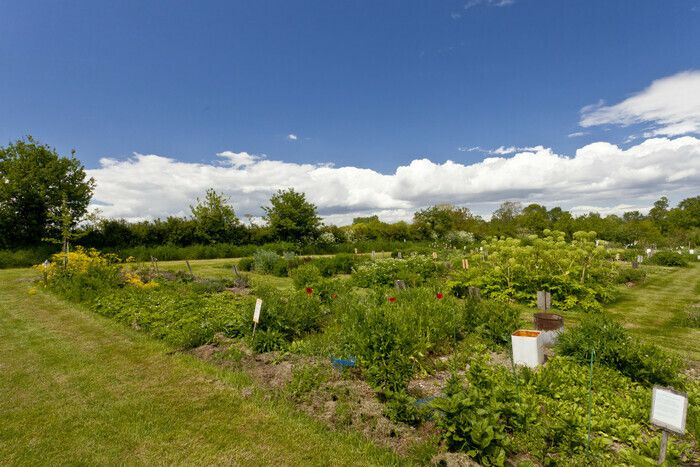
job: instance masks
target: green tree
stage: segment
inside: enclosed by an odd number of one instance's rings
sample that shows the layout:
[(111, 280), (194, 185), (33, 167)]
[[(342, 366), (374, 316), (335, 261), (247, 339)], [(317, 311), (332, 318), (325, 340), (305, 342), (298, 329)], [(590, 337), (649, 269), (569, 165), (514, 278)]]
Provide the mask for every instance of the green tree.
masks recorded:
[(542, 235), (543, 230), (551, 228), (551, 222), (546, 207), (538, 204), (530, 204), (523, 209), (518, 219), (518, 221), (523, 228), (529, 233), (540, 235)]
[(87, 177), (83, 166), (72, 151), (71, 157), (62, 157), (53, 149), (36, 141), (29, 136), (0, 149), (0, 241), (7, 247), (27, 246), (39, 244), (44, 238), (51, 237), (57, 238), (62, 235), (63, 217), (69, 218), (76, 224), (85, 215), (94, 190), (94, 180)]
[(297, 192), (291, 188), (287, 190), (280, 190), (271, 197), (270, 202), (271, 206), (262, 208), (265, 212), (264, 218), (267, 222), (275, 238), (284, 241), (295, 241), (312, 240), (318, 237), (321, 220), (317, 213), (317, 209), (315, 205), (307, 201), (304, 193)]
[(440, 204), (415, 212), (413, 220), (414, 227), (424, 239), (444, 239), (449, 232), (467, 232), (474, 233), (482, 219), (473, 215), (469, 209), (465, 207), (459, 207), (449, 204)]
[(235, 214), (233, 207), (228, 204), (228, 198), (212, 189), (208, 189), (203, 200), (197, 199), (197, 204), (194, 206), (190, 206), (195, 226), (195, 234), (198, 239), (206, 243), (218, 243), (234, 241), (238, 235), (241, 225), (239, 220)]
[(492, 229), (496, 235), (515, 236), (517, 232), (517, 219), (522, 211), (522, 206), (520, 202), (506, 201), (505, 200), (493, 214), (490, 223)]

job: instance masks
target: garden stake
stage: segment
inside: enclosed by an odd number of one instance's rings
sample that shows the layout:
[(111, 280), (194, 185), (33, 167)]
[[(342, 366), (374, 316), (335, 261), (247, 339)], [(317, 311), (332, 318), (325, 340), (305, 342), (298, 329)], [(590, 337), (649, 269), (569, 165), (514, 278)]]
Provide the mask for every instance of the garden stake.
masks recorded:
[(593, 367), (595, 354), (595, 350), (593, 348), (591, 351), (590, 363), (589, 378), (589, 384), (588, 407), (588, 432), (586, 448), (590, 452), (591, 427), (592, 399), (592, 383)]

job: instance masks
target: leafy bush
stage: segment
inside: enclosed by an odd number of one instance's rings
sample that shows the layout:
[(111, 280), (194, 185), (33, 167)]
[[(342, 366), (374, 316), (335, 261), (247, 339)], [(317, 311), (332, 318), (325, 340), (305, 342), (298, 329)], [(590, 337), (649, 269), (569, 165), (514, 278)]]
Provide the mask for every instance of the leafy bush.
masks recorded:
[(453, 273), (449, 284), (452, 289), (473, 286), (479, 287), (484, 297), (505, 302), (513, 300), (535, 306), (537, 290), (551, 291), (552, 296), (552, 307), (562, 309), (600, 310), (602, 304), (613, 299), (613, 286), (618, 268), (608, 258), (604, 247), (596, 245), (593, 241), (596, 233), (576, 232), (573, 241), (567, 243), (562, 232), (545, 230), (544, 239), (533, 235), (521, 239), (507, 238), (481, 242), (483, 250), (469, 255), (470, 268)]
[(313, 263), (319, 270), (323, 277), (329, 277), (340, 274), (351, 274), (352, 270), (361, 262), (365, 261), (364, 258), (365, 257), (341, 253), (331, 257), (323, 257), (314, 259)]
[(252, 347), (255, 352), (262, 353), (283, 350), (288, 346), (288, 342), (283, 334), (277, 330), (273, 329), (265, 329), (257, 332), (251, 339)]
[(255, 263), (255, 262), (254, 258), (250, 257), (245, 257), (240, 259), (237, 265), (238, 269), (242, 271), (252, 271), (254, 267)]
[(464, 386), (455, 374), (448, 383), (445, 397), (434, 400), (431, 405), (442, 415), (437, 419), (437, 427), (441, 430), (443, 439), (451, 451), (463, 451), (483, 465), (501, 466), (505, 464), (507, 452), (510, 445), (509, 431), (526, 429), (534, 420), (534, 411), (517, 393), (512, 377), (505, 368), (487, 366), (481, 358), (476, 358), (471, 362), (467, 375), (468, 385)]
[(322, 308), (320, 298), (316, 295), (300, 291), (286, 290), (282, 291), (272, 287), (261, 287), (255, 292), (263, 301), (258, 329), (265, 331), (274, 331), (280, 334), (288, 343), (312, 332), (319, 331), (326, 311)]
[(421, 410), (416, 406), (416, 399), (405, 392), (398, 392), (386, 391), (384, 395), (385, 399), (384, 415), (391, 420), (398, 423), (404, 423), (412, 426), (416, 426), (423, 421), (425, 417)]
[(592, 351), (595, 351), (595, 360), (604, 365), (614, 368), (634, 380), (649, 385), (654, 384), (671, 385), (677, 382), (683, 366), (681, 359), (677, 355), (668, 353), (654, 345), (642, 343), (631, 337), (622, 325), (605, 315), (597, 314), (584, 317), (578, 326), (566, 329), (559, 337), (557, 347), (559, 354), (571, 356), (582, 362), (588, 361)]
[(304, 289), (307, 287), (312, 287), (321, 279), (321, 273), (317, 267), (313, 264), (307, 264), (299, 267), (290, 272), (289, 274), (292, 279), (293, 284), (296, 289)]
[(679, 253), (671, 251), (658, 251), (645, 261), (648, 263), (661, 266), (682, 267), (688, 266), (688, 262), (685, 256)]
[(637, 283), (643, 280), (646, 276), (645, 270), (641, 269), (636, 269), (627, 266), (619, 267), (619, 271), (616, 282), (620, 284), (631, 282)]
[(253, 257), (254, 263), (254, 270), (259, 273), (266, 274), (274, 273), (276, 266), (282, 261), (282, 257), (273, 251), (263, 249), (255, 250)]
[(86, 250), (81, 247), (78, 247), (66, 255), (61, 253), (52, 255), (49, 265), (40, 264), (34, 268), (42, 274), (44, 285), (65, 298), (79, 302), (91, 300), (108, 290), (124, 283), (125, 279), (120, 272), (119, 259), (114, 255), (105, 255), (95, 250)]
[(396, 280), (402, 280), (411, 287), (415, 287), (421, 285), (428, 279), (436, 276), (445, 272), (444, 266), (425, 256), (413, 256), (406, 259), (397, 259), (391, 258), (381, 259), (361, 264), (357, 267), (352, 276), (354, 284), (360, 287), (393, 286)]
[(519, 328), (522, 322), (520, 318), (520, 310), (508, 304), (491, 301), (486, 301), (466, 300), (465, 305), (465, 322), (467, 331), (475, 333), (495, 345), (505, 345), (510, 342), (512, 332)]

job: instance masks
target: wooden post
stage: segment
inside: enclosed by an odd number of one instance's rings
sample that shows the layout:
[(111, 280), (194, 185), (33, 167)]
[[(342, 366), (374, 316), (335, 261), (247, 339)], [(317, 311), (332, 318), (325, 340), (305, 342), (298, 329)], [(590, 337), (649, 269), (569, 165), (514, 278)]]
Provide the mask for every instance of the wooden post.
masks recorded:
[(669, 435), (667, 430), (663, 430), (662, 435), (662, 437), (660, 445), (660, 450), (658, 462), (659, 465), (663, 464), (665, 460), (667, 450), (668, 438)]
[(193, 272), (190, 264), (188, 260), (185, 260), (186, 264), (187, 267), (191, 276), (193, 276)]

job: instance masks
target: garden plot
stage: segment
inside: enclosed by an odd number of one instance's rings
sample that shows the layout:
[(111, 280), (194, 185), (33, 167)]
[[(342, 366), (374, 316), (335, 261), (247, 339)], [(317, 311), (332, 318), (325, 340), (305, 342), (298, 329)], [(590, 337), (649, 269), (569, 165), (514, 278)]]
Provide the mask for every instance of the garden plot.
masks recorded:
[[(669, 385), (689, 392), (691, 404), (688, 434), (672, 439), (668, 460), (678, 462), (698, 459), (698, 382), (684, 375), (681, 358), (650, 344), (640, 343), (601, 309), (614, 300), (618, 283), (632, 273), (610, 258), (611, 253), (582, 235), (569, 245), (554, 234), (543, 239), (488, 242), (469, 256), (469, 269), (462, 268), (462, 252), (444, 251), (428, 256), (404, 254), (402, 259), (333, 258), (300, 262), (288, 271), (291, 288), (254, 279), (250, 296), (227, 292), (235, 276), (219, 264), (222, 279), (200, 280), (185, 270), (165, 278), (94, 253), (75, 252), (64, 270), (59, 261), (41, 270), (46, 286), (69, 298), (84, 301), (91, 309), (164, 340), (179, 349), (190, 349), (206, 360), (252, 372), (274, 397), (284, 397), (337, 428), (356, 430), (404, 454), (420, 452), (424, 460), (445, 451), (461, 453), (482, 463), (500, 465), (515, 458), (533, 463), (637, 463), (655, 458), (660, 433), (648, 424), (651, 384)], [(536, 304), (536, 290), (550, 290), (553, 308), (579, 324), (562, 333), (558, 347), (545, 365), (535, 371), (514, 365), (510, 358), (511, 332), (523, 327), (522, 308)], [(262, 314), (253, 337), (252, 314), (255, 297), (263, 300)], [(333, 358), (353, 361), (355, 366), (339, 372), (330, 365)], [(479, 286), (483, 301), (462, 292)], [(403, 280), (407, 289), (397, 290), (395, 280)], [(341, 270), (351, 261), (351, 276)], [(592, 376), (589, 362), (594, 351)]]

